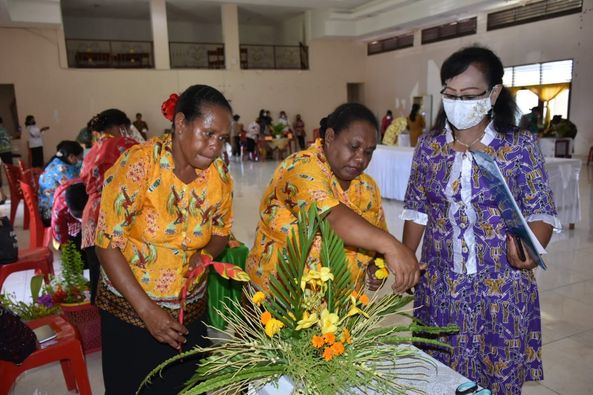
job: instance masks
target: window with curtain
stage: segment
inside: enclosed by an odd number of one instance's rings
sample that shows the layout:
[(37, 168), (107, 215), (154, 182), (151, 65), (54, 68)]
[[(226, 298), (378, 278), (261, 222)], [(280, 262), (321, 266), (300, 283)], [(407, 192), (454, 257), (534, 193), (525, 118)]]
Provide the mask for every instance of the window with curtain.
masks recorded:
[(545, 124), (548, 124), (553, 115), (562, 115), (563, 118), (568, 118), (569, 100), (573, 69), (573, 59), (541, 63), (514, 66), (505, 68), (505, 73), (503, 79), (503, 84), (508, 87), (515, 96), (518, 105), (523, 113), (527, 113), (532, 107), (539, 106), (543, 106)]

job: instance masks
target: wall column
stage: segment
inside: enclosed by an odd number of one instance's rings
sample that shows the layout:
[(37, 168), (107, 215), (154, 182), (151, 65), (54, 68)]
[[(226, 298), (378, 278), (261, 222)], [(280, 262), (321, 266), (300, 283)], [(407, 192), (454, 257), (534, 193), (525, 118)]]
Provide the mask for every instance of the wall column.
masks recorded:
[(226, 70), (240, 70), (239, 32), (238, 11), (238, 5), (225, 3), (221, 5), (222, 25), (222, 33), (224, 42)]
[(166, 5), (166, 0), (150, 0), (150, 11), (153, 40), (153, 44), (155, 69), (170, 69), (170, 61), (168, 35)]

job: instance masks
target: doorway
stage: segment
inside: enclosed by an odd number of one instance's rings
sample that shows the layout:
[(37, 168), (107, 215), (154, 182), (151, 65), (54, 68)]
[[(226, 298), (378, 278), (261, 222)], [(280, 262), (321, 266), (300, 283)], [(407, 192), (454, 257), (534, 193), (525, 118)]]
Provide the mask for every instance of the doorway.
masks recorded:
[(364, 100), (364, 83), (347, 83), (347, 102), (351, 102), (363, 104)]

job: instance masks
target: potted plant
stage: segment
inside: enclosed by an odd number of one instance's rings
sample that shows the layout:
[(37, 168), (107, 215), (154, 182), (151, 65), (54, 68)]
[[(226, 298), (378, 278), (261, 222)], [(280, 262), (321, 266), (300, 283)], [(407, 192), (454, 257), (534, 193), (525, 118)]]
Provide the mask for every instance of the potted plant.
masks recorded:
[(77, 247), (73, 242), (69, 241), (61, 247), (62, 270), (59, 276), (54, 277), (46, 288), (46, 292), (51, 295), (53, 301), (58, 304), (65, 305), (76, 305), (88, 303), (88, 296), (89, 284), (83, 274), (83, 261)]
[(284, 135), (286, 125), (282, 123), (277, 123), (272, 125), (270, 129), (271, 131), (271, 135), (275, 138), (277, 139), (283, 137)]
[(28, 321), (51, 315), (60, 313), (60, 306), (54, 303), (50, 295), (48, 294), (39, 295), (42, 287), (43, 276), (41, 275), (32, 276), (30, 288), (31, 287), (32, 303), (27, 303), (23, 301), (17, 301), (14, 294), (4, 294), (0, 295), (0, 304), (10, 310), (17, 315), (24, 321)]

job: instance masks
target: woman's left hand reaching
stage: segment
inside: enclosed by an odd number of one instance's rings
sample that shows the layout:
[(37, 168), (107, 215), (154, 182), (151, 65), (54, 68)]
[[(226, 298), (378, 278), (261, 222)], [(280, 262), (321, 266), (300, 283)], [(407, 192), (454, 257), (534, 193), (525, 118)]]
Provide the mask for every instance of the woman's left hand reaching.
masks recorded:
[(525, 251), (525, 258), (524, 262), (519, 256), (519, 253), (515, 240), (511, 235), (507, 234), (506, 240), (507, 242), (507, 259), (511, 266), (517, 269), (524, 270), (530, 270), (536, 268), (538, 264), (531, 257), (527, 252), (527, 249), (522, 240), (518, 239), (521, 244), (522, 242), (523, 251)]

